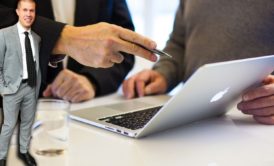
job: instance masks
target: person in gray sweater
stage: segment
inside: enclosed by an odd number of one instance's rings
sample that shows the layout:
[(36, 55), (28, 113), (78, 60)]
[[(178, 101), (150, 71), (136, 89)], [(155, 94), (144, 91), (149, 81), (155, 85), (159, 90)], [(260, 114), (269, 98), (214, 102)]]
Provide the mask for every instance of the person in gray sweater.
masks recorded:
[[(181, 0), (176, 16), (172, 33), (165, 47), (164, 51), (172, 55), (174, 58), (163, 57), (154, 65), (152, 70), (144, 70), (124, 81), (123, 86), (123, 91), (126, 98), (132, 98), (138, 96), (166, 93), (172, 89), (182, 81), (186, 81), (195, 70), (202, 65), (208, 63), (231, 60), (269, 55), (274, 53), (274, 1), (268, 0), (263, 1), (251, 0), (247, 1), (243, 0)], [(243, 95), (242, 100), (238, 105), (238, 109), (247, 114), (252, 115), (256, 121), (266, 124), (274, 124), (274, 77), (270, 75), (265, 80), (263, 86), (250, 90)]]

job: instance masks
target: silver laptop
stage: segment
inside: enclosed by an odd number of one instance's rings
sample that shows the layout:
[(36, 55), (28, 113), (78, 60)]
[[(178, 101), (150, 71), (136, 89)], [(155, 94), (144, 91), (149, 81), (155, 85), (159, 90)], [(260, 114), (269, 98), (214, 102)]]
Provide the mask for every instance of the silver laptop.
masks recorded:
[(239, 101), (242, 93), (248, 89), (259, 85), (266, 76), (274, 70), (274, 55), (237, 60), (203, 65), (193, 74), (176, 94), (172, 97), (162, 95), (160, 96), (151, 96), (130, 100), (120, 103), (101, 106), (78, 110), (71, 112), (71, 118), (83, 122), (117, 133), (131, 137), (139, 138), (150, 134), (156, 132), (175, 127), (184, 124), (199, 120), (224, 114), (226, 112)]

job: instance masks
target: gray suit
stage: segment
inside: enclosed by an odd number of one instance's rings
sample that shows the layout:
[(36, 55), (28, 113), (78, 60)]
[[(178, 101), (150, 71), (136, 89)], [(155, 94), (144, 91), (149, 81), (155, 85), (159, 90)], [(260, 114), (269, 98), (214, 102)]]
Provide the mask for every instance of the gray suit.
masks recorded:
[(38, 97), (41, 80), (41, 76), (39, 68), (39, 50), (40, 38), (36, 33), (32, 32), (34, 42), (34, 46), (32, 46), (35, 50), (36, 53), (35, 58), (36, 66), (37, 82), (35, 87), (31, 88), (27, 83), (22, 83), (23, 77), (23, 72), (22, 51), (18, 32), (17, 25), (13, 25), (13, 26), (0, 30), (0, 92), (3, 97), (3, 103), (4, 121), (2, 127), (0, 138), (0, 159), (6, 158), (10, 140), (15, 126), (17, 122), (19, 111), (20, 110), (20, 116), (21, 121), (20, 126), (20, 153), (26, 153), (29, 147), (29, 143), (31, 134), (31, 128), (35, 115), (36, 106), (36, 102)]

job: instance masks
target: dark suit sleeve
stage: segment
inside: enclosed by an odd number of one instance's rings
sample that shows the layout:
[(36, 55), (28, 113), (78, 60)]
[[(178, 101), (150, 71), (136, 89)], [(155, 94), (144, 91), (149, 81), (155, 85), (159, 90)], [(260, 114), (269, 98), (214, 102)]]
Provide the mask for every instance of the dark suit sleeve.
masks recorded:
[(32, 27), (33, 31), (37, 33), (41, 38), (40, 59), (40, 64), (42, 75), (42, 84), (45, 84), (46, 82), (46, 77), (47, 69), (49, 61), (53, 61), (55, 60), (51, 57), (55, 57), (51, 55), (51, 53), (52, 51), (61, 33), (61, 32), (65, 25), (62, 23), (55, 22), (49, 19), (47, 19), (43, 17), (37, 16), (36, 20)]
[[(73, 70), (78, 73), (86, 76), (96, 87), (96, 96), (99, 96), (108, 94), (116, 91), (128, 73), (132, 68), (134, 64), (134, 56), (132, 55), (127, 54), (123, 53), (124, 57), (125, 57), (124, 61), (120, 64), (115, 64), (112, 68), (106, 69), (102, 69), (87, 67), (82, 67), (82, 68), (79, 73), (79, 68), (77, 69), (75, 68), (75, 64), (72, 63), (76, 63), (74, 60), (70, 59), (68, 66), (69, 69)], [(112, 17), (111, 18), (110, 23), (118, 25), (129, 29), (134, 30), (133, 22), (132, 22), (130, 14), (125, 0), (114, 0), (113, 3)], [(72, 65), (74, 69), (70, 68), (70, 64)]]

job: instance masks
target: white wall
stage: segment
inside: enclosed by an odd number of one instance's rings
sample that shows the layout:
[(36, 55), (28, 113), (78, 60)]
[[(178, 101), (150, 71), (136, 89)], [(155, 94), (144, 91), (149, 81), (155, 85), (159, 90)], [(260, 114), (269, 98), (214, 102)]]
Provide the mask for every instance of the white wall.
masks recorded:
[[(146, 36), (156, 41), (159, 49), (163, 49), (171, 31), (173, 26), (174, 17), (180, 0), (127, 0), (127, 1), (131, 14), (135, 27), (136, 32)], [(150, 68), (154, 64), (137, 56), (135, 65), (132, 71), (129, 76), (145, 68)]]

